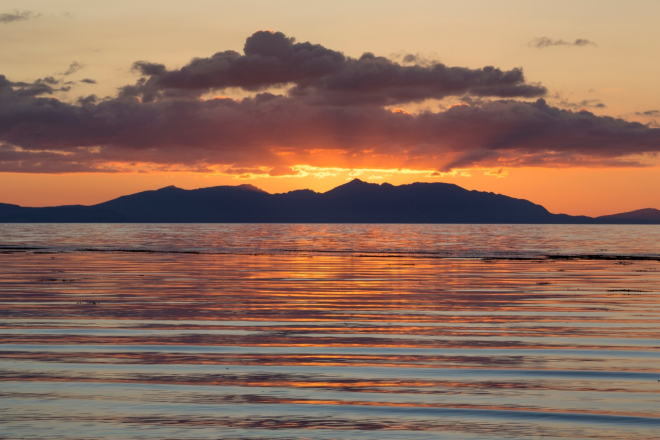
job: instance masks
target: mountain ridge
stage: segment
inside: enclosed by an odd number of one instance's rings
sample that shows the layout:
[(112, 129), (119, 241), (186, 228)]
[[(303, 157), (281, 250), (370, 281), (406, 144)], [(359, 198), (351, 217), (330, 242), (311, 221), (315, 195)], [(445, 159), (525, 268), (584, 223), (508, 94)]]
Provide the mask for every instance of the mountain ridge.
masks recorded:
[(172, 186), (125, 195), (91, 206), (75, 205), (35, 208), (0, 203), (0, 223), (36, 223), (229, 223), (487, 223), (510, 224), (660, 224), (660, 210), (650, 208), (598, 217), (577, 216), (550, 213), (545, 207), (527, 200), (494, 193), (466, 189), (454, 184), (417, 182), (396, 186), (388, 183), (378, 184), (355, 179), (323, 193), (305, 189), (273, 194), (249, 184), (233, 186), (218, 186), (188, 190)]

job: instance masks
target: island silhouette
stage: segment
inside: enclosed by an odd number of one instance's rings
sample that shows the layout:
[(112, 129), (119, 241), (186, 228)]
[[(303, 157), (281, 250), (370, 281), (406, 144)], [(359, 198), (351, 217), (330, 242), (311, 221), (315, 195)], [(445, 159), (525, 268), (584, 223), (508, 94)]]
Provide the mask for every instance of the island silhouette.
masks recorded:
[(492, 193), (465, 189), (453, 184), (441, 183), (415, 183), (396, 186), (387, 183), (377, 184), (355, 179), (324, 193), (319, 193), (306, 189), (277, 194), (270, 194), (252, 185), (222, 186), (188, 190), (170, 186), (161, 189), (136, 193), (91, 206), (75, 205), (36, 208), (0, 203), (0, 222), (5, 223), (471, 223), (514, 224), (660, 224), (660, 210), (649, 208), (618, 214), (595, 217), (554, 214), (542, 206), (529, 201)]

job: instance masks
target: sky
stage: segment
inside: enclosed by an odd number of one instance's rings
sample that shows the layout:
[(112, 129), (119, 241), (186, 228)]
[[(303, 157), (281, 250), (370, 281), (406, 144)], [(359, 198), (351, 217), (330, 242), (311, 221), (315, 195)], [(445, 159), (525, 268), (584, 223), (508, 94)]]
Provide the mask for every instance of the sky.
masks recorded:
[(556, 213), (601, 215), (660, 206), (660, 85), (656, 79), (660, 66), (660, 1), (573, 0), (548, 2), (471, 0), (453, 1), (390, 0), (368, 1), (180, 1), (0, 0), (0, 202), (31, 206), (97, 203), (134, 192), (174, 185), (187, 189), (249, 183), (272, 193), (304, 188), (323, 192), (354, 178), (376, 183), (445, 182), (531, 200)]

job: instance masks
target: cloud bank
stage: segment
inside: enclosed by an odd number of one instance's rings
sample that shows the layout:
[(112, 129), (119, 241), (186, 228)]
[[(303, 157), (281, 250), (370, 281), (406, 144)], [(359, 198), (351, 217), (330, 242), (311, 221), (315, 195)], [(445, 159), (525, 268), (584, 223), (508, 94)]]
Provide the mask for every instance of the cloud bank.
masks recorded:
[[(218, 172), (237, 175), (286, 175), (294, 166), (326, 167), (436, 170), (439, 174), (456, 169), (483, 167), (550, 166), (640, 166), (660, 150), (660, 131), (638, 123), (550, 106), (541, 98), (546, 92), (544, 87), (526, 82), (521, 69), (449, 67), (439, 63), (402, 64), (368, 53), (356, 59), (316, 44), (298, 43), (282, 34), (263, 31), (248, 37), (243, 53), (223, 51), (208, 58), (195, 59), (180, 69), (169, 70), (164, 65), (140, 60), (132, 66), (141, 77), (135, 84), (124, 86), (115, 97), (100, 99), (92, 95), (67, 103), (52, 96), (64, 88), (52, 76), (30, 83), (12, 82), (0, 74), (0, 171), (52, 173), (80, 172), (171, 171)], [(411, 114), (392, 105), (460, 95), (466, 103), (440, 111)], [(253, 95), (242, 99), (208, 95), (238, 88)]]
[(545, 95), (546, 89), (542, 86), (526, 84), (522, 70), (518, 68), (506, 71), (489, 66), (479, 69), (446, 66), (442, 63), (402, 65), (386, 58), (367, 53), (358, 58), (352, 58), (317, 44), (299, 43), (279, 32), (258, 31), (246, 40), (243, 54), (233, 51), (219, 52), (208, 58), (196, 58), (180, 69), (170, 71), (162, 64), (140, 61), (134, 63), (133, 69), (142, 74), (144, 78), (134, 86), (128, 86), (123, 89), (124, 96), (139, 96), (146, 102), (165, 97), (198, 96), (211, 90), (233, 87), (251, 91), (259, 91), (274, 86), (289, 84), (293, 86), (288, 93), (313, 104), (354, 105), (358, 104), (385, 105), (467, 94), (494, 97), (535, 97)]

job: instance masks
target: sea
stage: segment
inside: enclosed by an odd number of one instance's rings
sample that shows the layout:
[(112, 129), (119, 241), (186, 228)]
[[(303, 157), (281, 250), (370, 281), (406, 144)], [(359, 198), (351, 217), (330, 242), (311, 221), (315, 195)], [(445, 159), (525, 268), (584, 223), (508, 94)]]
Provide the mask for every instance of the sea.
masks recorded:
[(385, 439), (660, 439), (660, 226), (596, 225), (172, 224), (0, 224), (0, 439)]

